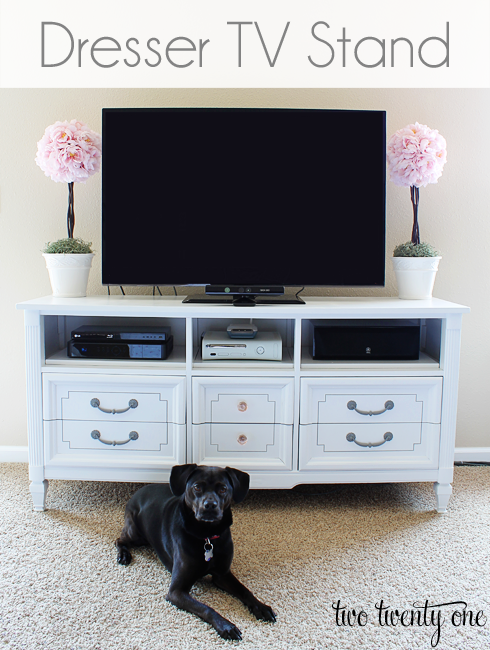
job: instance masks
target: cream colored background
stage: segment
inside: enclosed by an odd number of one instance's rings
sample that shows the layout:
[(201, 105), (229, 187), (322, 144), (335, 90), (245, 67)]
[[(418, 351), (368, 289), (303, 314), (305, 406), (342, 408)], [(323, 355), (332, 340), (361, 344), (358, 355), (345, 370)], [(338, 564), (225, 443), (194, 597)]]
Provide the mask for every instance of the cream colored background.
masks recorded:
[[(443, 176), (437, 184), (422, 189), (419, 216), (422, 239), (435, 245), (443, 254), (434, 291), (435, 296), (470, 306), (472, 311), (463, 317), (463, 335), (456, 447), (490, 447), (489, 435), (490, 307), (488, 283), (490, 275), (490, 90), (344, 90), (246, 90), (230, 89), (208, 90), (91, 90), (0, 90), (0, 230), (3, 240), (1, 255), (1, 313), (0, 328), (2, 344), (0, 383), (0, 446), (22, 446), (27, 445), (23, 325), (23, 313), (14, 309), (17, 302), (51, 293), (48, 278), (40, 250), (45, 242), (66, 236), (67, 186), (49, 180), (34, 163), (37, 141), (42, 137), (45, 127), (56, 121), (75, 118), (85, 122), (94, 130), (101, 132), (101, 108), (106, 107), (142, 106), (245, 106), (379, 109), (388, 110), (388, 137), (397, 129), (415, 121), (437, 128), (448, 140), (448, 159)], [(396, 295), (390, 256), (394, 245), (410, 238), (412, 215), (408, 188), (397, 188), (389, 181), (387, 188), (387, 262), (386, 285), (384, 289), (311, 289), (304, 294)], [(75, 235), (92, 241), (97, 252), (89, 284), (89, 294), (106, 293), (100, 282), (100, 210), (101, 178), (100, 174), (75, 187)], [(298, 215), (297, 224), (283, 226), (291, 229), (291, 256), (298, 240), (307, 245), (309, 233), (303, 229), (302, 215)], [(357, 176), (364, 173), (353, 150), (351, 168), (347, 170), (355, 192)], [(189, 159), (189, 167), (196, 169), (206, 158), (197, 151)], [(370, 133), (359, 133), (359, 149), (369, 147)], [(143, 130), (126, 137), (153, 137)], [(325, 247), (330, 245), (325, 229)], [(165, 198), (165, 189), (162, 185), (162, 202)], [(350, 254), (347, 241), (344, 252)], [(136, 228), (139, 215), (134, 215)]]

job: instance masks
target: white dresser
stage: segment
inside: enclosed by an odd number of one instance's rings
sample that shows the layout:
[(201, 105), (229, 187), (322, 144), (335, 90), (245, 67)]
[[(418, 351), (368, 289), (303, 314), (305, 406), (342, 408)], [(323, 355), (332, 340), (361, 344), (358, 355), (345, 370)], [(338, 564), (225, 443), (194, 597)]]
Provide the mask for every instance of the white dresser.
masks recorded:
[[(298, 484), (323, 483), (434, 482), (438, 512), (445, 511), (452, 488), (461, 327), (462, 315), (469, 308), (442, 300), (404, 301), (394, 298), (305, 298), (305, 305), (263, 305), (252, 307), (182, 303), (182, 297), (107, 296), (67, 299), (48, 297), (19, 303), (25, 314), (28, 414), (29, 465), (34, 510), (44, 510), (48, 479), (153, 482), (167, 482), (172, 465), (188, 462), (235, 467), (251, 473), (251, 488), (290, 488)], [(417, 361), (316, 361), (310, 355), (315, 322), (358, 319), (413, 320), (421, 325), (420, 354)], [(82, 325), (170, 326), (175, 347), (167, 360), (118, 359), (114, 360), (68, 359), (66, 347), (72, 331)], [(229, 324), (251, 319), (260, 331), (279, 332), (283, 343), (282, 361), (202, 360), (201, 337), (205, 331), (225, 331)]]

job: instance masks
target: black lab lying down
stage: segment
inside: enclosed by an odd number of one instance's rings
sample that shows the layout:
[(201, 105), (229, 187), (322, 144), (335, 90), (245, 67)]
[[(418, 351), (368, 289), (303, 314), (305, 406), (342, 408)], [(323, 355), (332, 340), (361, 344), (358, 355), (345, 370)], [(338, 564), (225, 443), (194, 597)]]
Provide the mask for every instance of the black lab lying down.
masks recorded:
[(118, 550), (117, 561), (123, 565), (128, 565), (132, 559), (129, 546), (151, 545), (159, 558), (172, 575), (167, 600), (182, 609), (195, 614), (212, 625), (223, 639), (241, 640), (241, 633), (238, 628), (211, 608), (192, 597), (189, 592), (195, 582), (210, 573), (214, 584), (242, 601), (258, 619), (273, 622), (277, 619), (272, 609), (258, 600), (232, 573), (230, 569), (233, 557), (233, 544), (230, 529), (232, 523), (231, 502), (240, 503), (249, 491), (249, 475), (237, 469), (200, 466), (189, 464), (173, 467), (170, 478), (170, 484), (154, 484), (143, 487), (135, 493), (126, 506), (124, 526), (116, 545)]

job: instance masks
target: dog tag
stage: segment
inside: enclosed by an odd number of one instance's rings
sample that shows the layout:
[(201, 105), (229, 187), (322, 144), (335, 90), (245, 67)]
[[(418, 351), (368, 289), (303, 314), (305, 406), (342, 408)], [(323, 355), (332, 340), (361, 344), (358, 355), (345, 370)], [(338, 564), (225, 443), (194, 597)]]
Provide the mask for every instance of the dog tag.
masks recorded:
[(213, 546), (210, 541), (209, 538), (207, 538), (204, 545), (204, 557), (206, 562), (208, 562), (212, 559), (213, 555)]

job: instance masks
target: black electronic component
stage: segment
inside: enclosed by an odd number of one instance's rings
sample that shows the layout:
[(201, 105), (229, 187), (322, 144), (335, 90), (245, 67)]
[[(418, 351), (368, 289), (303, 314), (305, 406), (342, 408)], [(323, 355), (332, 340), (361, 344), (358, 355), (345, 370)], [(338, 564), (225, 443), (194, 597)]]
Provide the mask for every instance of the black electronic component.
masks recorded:
[(163, 360), (167, 359), (173, 348), (173, 336), (169, 336), (166, 341), (154, 341), (150, 340), (130, 342), (116, 341), (84, 341), (75, 339), (71, 339), (68, 343), (67, 350), (68, 357), (75, 358), (102, 359), (129, 359), (152, 360)]
[(377, 360), (418, 360), (420, 349), (420, 322), (416, 320), (399, 320), (395, 321), (379, 320), (361, 321), (321, 321), (313, 325), (312, 347), (311, 352), (313, 360)]

